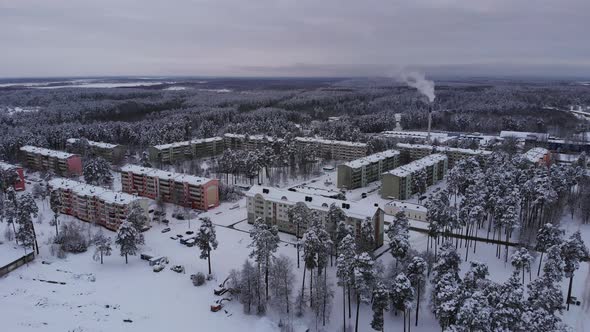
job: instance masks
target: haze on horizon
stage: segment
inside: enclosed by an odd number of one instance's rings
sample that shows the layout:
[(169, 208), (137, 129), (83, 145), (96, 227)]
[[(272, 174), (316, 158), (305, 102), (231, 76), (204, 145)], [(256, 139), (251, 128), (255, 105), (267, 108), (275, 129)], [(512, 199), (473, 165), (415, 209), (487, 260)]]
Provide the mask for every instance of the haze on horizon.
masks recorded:
[(0, 77), (164, 75), (247, 76), (359, 76), (388, 75), (403, 68), (419, 68), (429, 73), (451, 73), (471, 75), (501, 74), (590, 76), (590, 45), (586, 36), (590, 28), (590, 1), (586, 0), (416, 0), (405, 3), (383, 0), (354, 1), (350, 0), (252, 0), (176, 0), (167, 2), (150, 0), (105, 0), (101, 1), (59, 0), (0, 0)]

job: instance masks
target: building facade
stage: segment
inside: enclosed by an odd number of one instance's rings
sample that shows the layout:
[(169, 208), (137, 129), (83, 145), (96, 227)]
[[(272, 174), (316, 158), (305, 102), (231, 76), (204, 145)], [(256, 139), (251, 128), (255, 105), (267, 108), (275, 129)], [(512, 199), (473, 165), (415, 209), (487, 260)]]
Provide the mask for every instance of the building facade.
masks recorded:
[[(328, 198), (320, 196), (314, 196), (296, 192), (274, 188), (259, 186), (253, 186), (246, 194), (247, 200), (248, 222), (252, 225), (257, 218), (261, 218), (266, 222), (272, 225), (276, 225), (280, 231), (292, 234), (296, 234), (296, 226), (289, 221), (288, 212), (297, 202), (303, 202), (311, 210), (317, 212), (324, 222), (331, 204), (336, 204), (346, 215), (346, 223), (353, 227), (357, 237), (360, 233), (361, 222), (368, 219), (373, 223), (375, 233), (376, 247), (383, 245), (384, 227), (384, 215), (383, 210), (378, 207)], [(300, 236), (305, 232), (306, 226), (300, 229)]]
[(298, 147), (303, 148), (312, 149), (317, 152), (320, 156), (332, 159), (349, 161), (361, 158), (366, 156), (368, 149), (367, 144), (363, 143), (344, 141), (328, 140), (319, 138), (303, 137), (296, 137), (295, 142)]
[(383, 174), (382, 180), (381, 193), (382, 198), (404, 200), (408, 199), (419, 190), (414, 184), (413, 178), (417, 171), (424, 170), (427, 176), (426, 185), (431, 186), (444, 178), (447, 171), (448, 163), (448, 159), (446, 155), (442, 154), (433, 154), (394, 169)]
[(0, 170), (4, 173), (13, 172), (14, 179), (13, 183), (3, 184), (4, 187), (9, 186), (13, 186), (15, 191), (21, 191), (25, 190), (25, 182), (23, 168), (19, 166), (14, 165), (0, 161)]
[(31, 169), (45, 171), (52, 171), (59, 175), (63, 176), (82, 175), (82, 162), (79, 155), (65, 152), (52, 150), (44, 148), (31, 146), (23, 146), (20, 150), (24, 164)]
[(448, 159), (448, 167), (452, 168), (459, 160), (470, 157), (485, 156), (490, 154), (493, 152), (479, 149), (473, 149), (457, 148), (445, 146), (439, 146), (416, 144), (398, 143), (397, 146), (400, 151), (400, 159), (402, 164), (406, 164), (423, 158), (434, 153), (441, 153), (447, 155)]
[(225, 146), (223, 137), (209, 137), (211, 138), (197, 139), (186, 141), (152, 146), (148, 148), (150, 160), (165, 163), (169, 163), (189, 159), (209, 157), (223, 153)]
[(552, 161), (552, 156), (550, 151), (544, 148), (540, 147), (532, 148), (523, 154), (523, 157), (529, 162), (539, 166), (550, 166)]
[(131, 204), (138, 204), (142, 209), (148, 218), (148, 203), (147, 199), (120, 192), (116, 192), (100, 187), (90, 185), (80, 182), (62, 178), (56, 178), (48, 182), (49, 189), (59, 195), (61, 203), (61, 213), (73, 216), (84, 221), (97, 224), (113, 231), (117, 231), (122, 222), (126, 220)]
[[(98, 142), (86, 140), (87, 144), (83, 144), (81, 139), (77, 138), (71, 138), (66, 141), (66, 147), (67, 151), (74, 153), (81, 154), (87, 153), (95, 156), (99, 156), (105, 159), (110, 162), (118, 162), (122, 161), (125, 156), (127, 150), (125, 146), (121, 145), (101, 142)], [(82, 151), (85, 147), (86, 151)]]
[(219, 205), (219, 182), (218, 180), (171, 172), (135, 165), (126, 165), (121, 168), (121, 176), (122, 188), (124, 192), (154, 199), (160, 198), (164, 201), (185, 207), (202, 210), (206, 211)]
[(394, 216), (399, 212), (404, 212), (408, 219), (416, 220), (420, 221), (427, 222), (427, 208), (422, 205), (405, 202), (395, 200), (385, 204), (384, 209), (385, 214), (389, 215)]
[(400, 157), (400, 152), (396, 150), (388, 150), (342, 164), (338, 165), (337, 178), (337, 188), (353, 189), (367, 186), (369, 183), (380, 180), (382, 174), (385, 172), (400, 166), (399, 155)]

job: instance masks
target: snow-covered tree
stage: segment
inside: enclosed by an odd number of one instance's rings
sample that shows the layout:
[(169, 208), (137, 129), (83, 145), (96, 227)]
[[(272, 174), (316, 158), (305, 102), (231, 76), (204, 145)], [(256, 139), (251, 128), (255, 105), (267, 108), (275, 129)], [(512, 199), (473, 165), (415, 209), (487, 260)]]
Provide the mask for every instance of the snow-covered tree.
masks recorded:
[(207, 259), (208, 263), (208, 273), (211, 274), (212, 273), (210, 260), (211, 256), (211, 251), (217, 249), (218, 243), (216, 238), (216, 234), (215, 227), (209, 217), (203, 217), (199, 230), (196, 236), (196, 245), (201, 251), (199, 258), (202, 259)]
[(306, 228), (311, 221), (311, 211), (304, 202), (298, 202), (292, 207), (288, 211), (288, 217), (290, 224), (295, 226), (297, 242), (297, 268), (301, 267), (300, 266), (300, 239), (302, 234), (302, 230)]
[[(8, 225), (12, 225), (13, 232), (16, 236), (16, 226), (18, 214), (18, 199), (15, 192), (13, 187), (7, 187), (5, 195), (6, 199), (3, 202), (3, 220), (7, 222)], [(15, 235), (15, 240), (18, 245), (18, 240)]]
[(134, 226), (134, 225), (127, 221), (124, 221), (120, 226), (118, 230), (115, 242), (120, 248), (120, 255), (125, 257), (126, 265), (128, 262), (128, 255), (136, 255), (140, 245), (144, 245), (144, 240), (143, 236)]
[(562, 243), (562, 237), (565, 232), (552, 224), (548, 223), (542, 226), (538, 231), (536, 238), (535, 250), (541, 252), (538, 269), (538, 276), (540, 273), (543, 257), (543, 255), (549, 248)]
[(522, 282), (524, 286), (525, 280), (525, 270), (530, 273), (533, 258), (525, 247), (520, 247), (511, 257), (511, 264), (515, 269), (517, 274), (519, 270), (522, 270)]
[(240, 291), (240, 301), (244, 307), (244, 312), (249, 315), (252, 311), (253, 306), (256, 310), (256, 314), (264, 314), (266, 311), (266, 303), (265, 298), (262, 293), (262, 283), (260, 271), (255, 267), (252, 264), (249, 260), (246, 260), (243, 266), (240, 274), (241, 278), (239, 285)]
[(36, 234), (33, 222), (33, 217), (37, 217), (39, 209), (33, 197), (29, 194), (23, 194), (18, 198), (17, 209), (17, 217), (16, 221), (19, 226), (15, 234), (17, 240), (25, 247), (29, 247), (29, 246), (39, 254), (39, 249), (37, 243)]
[(340, 224), (345, 222), (346, 218), (346, 215), (342, 209), (336, 205), (337, 204), (332, 203), (329, 208), (328, 212), (326, 216), (326, 227), (331, 237), (333, 243), (332, 254), (337, 256), (337, 247), (341, 239), (339, 235), (339, 230)]
[(518, 331), (524, 329), (523, 316), (526, 311), (526, 305), (523, 286), (520, 282), (518, 274), (512, 274), (508, 280), (499, 286), (494, 298), (491, 302), (492, 310), (490, 318), (490, 323), (493, 331), (510, 331), (514, 330)]
[(93, 242), (95, 246), (95, 251), (93, 257), (94, 260), (96, 261), (100, 260), (100, 263), (103, 264), (103, 256), (110, 256), (112, 251), (111, 242), (111, 238), (104, 235), (101, 229), (99, 232), (95, 234), (94, 239), (93, 237)]
[(376, 246), (375, 239), (375, 232), (373, 222), (370, 218), (367, 218), (361, 221), (360, 232), (357, 238), (357, 252), (360, 253), (365, 252), (371, 255)]
[(349, 312), (348, 317), (351, 318), (351, 290), (354, 286), (354, 267), (356, 254), (355, 241), (350, 233), (342, 239), (338, 249), (339, 255), (337, 259), (337, 270), (338, 284), (342, 287), (343, 313), (343, 326), (346, 326), (346, 317), (345, 313), (346, 309), (346, 295), (345, 297), (346, 290), (348, 290)]
[(387, 233), (389, 240), (390, 251), (392, 255), (396, 260), (396, 267), (400, 260), (402, 261), (406, 258), (409, 248), (410, 250), (409, 235), (409, 222), (404, 211), (399, 211), (395, 216), (393, 222), (389, 226)]
[(274, 297), (272, 301), (273, 306), (277, 308), (282, 317), (289, 319), (292, 312), (291, 308), (292, 300), (292, 291), (295, 279), (295, 275), (293, 271), (294, 265), (290, 258), (284, 255), (279, 255), (274, 261), (273, 267), (270, 274), (270, 287)]
[(375, 262), (369, 253), (363, 252), (356, 255), (354, 263), (354, 285), (357, 296), (357, 304), (355, 326), (355, 332), (358, 332), (358, 327), (360, 306), (360, 302), (367, 303), (371, 302), (372, 290), (376, 281), (376, 275)]
[[(313, 276), (314, 270), (317, 270), (317, 274), (322, 274), (322, 273), (328, 262), (328, 257), (331, 251), (332, 243), (330, 235), (326, 230), (321, 220), (318, 215), (314, 213), (312, 225), (307, 229), (303, 237), (303, 245), (305, 268), (310, 271), (310, 303), (313, 307)], [(302, 290), (302, 295), (305, 288), (304, 286), (305, 278), (305, 269)]]
[(249, 257), (254, 259), (257, 264), (259, 269), (263, 269), (264, 271), (265, 292), (266, 298), (268, 301), (269, 293), (269, 271), (271, 267), (272, 261), (277, 250), (280, 239), (278, 235), (278, 229), (276, 226), (272, 226), (264, 222), (261, 218), (256, 218), (253, 229), (250, 232), (250, 237), (252, 241), (247, 247), (252, 248)]
[(424, 286), (426, 279), (426, 272), (428, 268), (428, 265), (424, 259), (418, 256), (414, 256), (410, 262), (407, 266), (406, 270), (406, 274), (416, 292), (416, 315), (415, 324), (417, 327), (420, 306), (420, 302), (421, 290)]
[(404, 318), (404, 331), (405, 329), (406, 319), (408, 310), (411, 308), (414, 299), (415, 293), (410, 281), (403, 272), (397, 275), (391, 284), (391, 292), (390, 290), (392, 304), (394, 309), (403, 312)]
[(110, 187), (113, 179), (109, 163), (104, 158), (100, 157), (96, 157), (88, 160), (84, 163), (83, 171), (84, 179), (87, 183), (94, 185)]
[(131, 223), (136, 230), (140, 232), (149, 224), (149, 220), (145, 210), (138, 202), (132, 202), (127, 213), (127, 219), (126, 217), (127, 222)]
[(564, 263), (564, 272), (566, 277), (570, 278), (568, 289), (568, 292), (566, 300), (567, 304), (567, 308), (569, 311), (569, 306), (571, 295), (574, 275), (575, 271), (579, 268), (579, 264), (581, 260), (588, 260), (589, 252), (582, 239), (579, 231), (574, 232), (568, 240), (563, 243), (562, 248), (562, 255)]
[(55, 226), (56, 237), (59, 233), (58, 228), (59, 221), (58, 220), (62, 205), (61, 198), (59, 191), (55, 190), (50, 193), (50, 207), (53, 213), (53, 220), (51, 221), (51, 225)]
[(373, 303), (372, 301), (373, 318), (371, 322), (371, 326), (374, 330), (379, 331), (384, 331), (384, 319), (383, 315), (384, 311), (388, 311), (390, 302), (390, 291), (386, 284), (382, 280), (377, 281), (373, 290)]

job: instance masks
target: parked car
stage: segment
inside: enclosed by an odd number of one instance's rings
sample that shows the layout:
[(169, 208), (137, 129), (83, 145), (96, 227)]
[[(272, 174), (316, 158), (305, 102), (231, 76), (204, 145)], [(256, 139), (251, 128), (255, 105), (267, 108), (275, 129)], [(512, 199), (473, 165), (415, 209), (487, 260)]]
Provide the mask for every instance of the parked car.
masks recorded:
[(150, 213), (154, 213), (154, 209), (151, 209), (147, 212)]
[(180, 265), (175, 265), (171, 267), (171, 270), (178, 273), (184, 273), (185, 271), (184, 266)]
[(140, 255), (140, 259), (148, 261), (152, 259), (153, 257), (152, 255), (143, 253)]
[(160, 221), (166, 225), (170, 224), (169, 223), (169, 220), (167, 219), (162, 219), (164, 220)]
[(366, 198), (367, 197), (367, 193), (363, 192), (361, 195), (362, 198)]
[(153, 268), (153, 272), (158, 272), (162, 271), (165, 267), (164, 265), (158, 264), (159, 265), (155, 265)]
[(144, 232), (150, 229), (151, 227), (151, 225), (147, 224), (145, 224), (141, 226), (140, 231), (143, 232)]
[(161, 233), (166, 233), (171, 231), (171, 229), (169, 228), (165, 228), (163, 229), (162, 229)]
[(194, 234), (194, 231), (186, 231), (185, 234), (190, 235)]
[(167, 257), (165, 256), (160, 256), (152, 258), (149, 261), (150, 266), (160, 265), (164, 265), (169, 263), (169, 261)]
[(191, 237), (191, 238), (182, 239), (180, 242), (180, 243), (185, 245), (189, 247), (190, 247), (194, 246), (196, 242), (196, 238), (195, 237)]

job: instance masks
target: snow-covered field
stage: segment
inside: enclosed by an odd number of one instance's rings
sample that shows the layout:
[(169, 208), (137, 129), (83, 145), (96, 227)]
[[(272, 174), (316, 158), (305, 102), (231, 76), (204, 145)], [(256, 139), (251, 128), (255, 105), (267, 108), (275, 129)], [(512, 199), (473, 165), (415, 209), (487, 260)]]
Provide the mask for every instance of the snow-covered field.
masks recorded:
[[(218, 297), (213, 295), (213, 290), (228, 274), (231, 269), (240, 267), (250, 252), (248, 231), (252, 227), (246, 223), (245, 199), (232, 203), (226, 203), (199, 216), (209, 216), (216, 225), (219, 248), (212, 253), (212, 267), (216, 279), (200, 287), (194, 287), (189, 278), (190, 274), (207, 271), (207, 261), (199, 259), (199, 250), (195, 247), (189, 248), (170, 238), (174, 235), (197, 230), (200, 224), (197, 218), (184, 221), (174, 219), (169, 215), (176, 209), (171, 205), (167, 205), (170, 233), (160, 233), (166, 226), (156, 223), (145, 233), (146, 243), (141, 252), (168, 256), (171, 265), (180, 264), (185, 266), (186, 274), (179, 274), (167, 269), (156, 274), (139, 256), (131, 257), (128, 265), (115, 247), (112, 256), (106, 257), (103, 265), (92, 259), (94, 248), (89, 248), (88, 252), (59, 259), (51, 255), (47, 241), (54, 233), (54, 228), (47, 223), (51, 215), (47, 202), (39, 205), (46, 220), (41, 224), (36, 224), (42, 254), (33, 262), (14, 271), (0, 280), (0, 308), (3, 331), (132, 331), (193, 330), (216, 331), (277, 331), (278, 318), (271, 311), (267, 316), (245, 315), (238, 301), (229, 302), (222, 311), (212, 313), (209, 307)], [(583, 306), (574, 306), (563, 315), (574, 331), (590, 331), (590, 316), (587, 300), (590, 293), (590, 271), (587, 263), (582, 263), (574, 281), (573, 295), (583, 300)], [(512, 270), (510, 265), (495, 257), (496, 246), (478, 243), (476, 253), (470, 252), (469, 259), (484, 262), (489, 265), (491, 279), (501, 282), (507, 279)], [(335, 267), (328, 267), (328, 276), (334, 286), (335, 296), (329, 322), (326, 331), (342, 330), (342, 291), (336, 286)], [(421, 305), (420, 324), (411, 330), (429, 332), (440, 331), (438, 324), (430, 312), (426, 300)], [(291, 235), (282, 234), (278, 254), (288, 255), (296, 262), (296, 252)], [(386, 313), (384, 330), (397, 331), (402, 329), (403, 316)], [(362, 305), (360, 320), (361, 331), (369, 331), (372, 312), (369, 305)], [(316, 325), (310, 314), (302, 318), (294, 318), (295, 331), (303, 331)], [(427, 239), (424, 234), (411, 232), (411, 246), (417, 250), (426, 250)], [(565, 227), (568, 234), (580, 228), (587, 242), (590, 237), (590, 226), (567, 221)], [(68, 216), (61, 216), (61, 221), (82, 223), (91, 234), (100, 228)], [(14, 243), (0, 244), (1, 257), (12, 255)], [(380, 199), (375, 191), (359, 201), (372, 204)], [(323, 188), (326, 177), (334, 177), (330, 172), (313, 182), (303, 181)], [(297, 276), (293, 293), (300, 287), (303, 268), (295, 270)], [(385, 266), (394, 261), (389, 253), (385, 253), (379, 258)], [(349, 193), (353, 200), (368, 188), (362, 188)], [(62, 282), (66, 284), (55, 284), (44, 282), (38, 279)], [(462, 265), (462, 272), (467, 271), (468, 262)], [(563, 288), (565, 294), (568, 284), (564, 279)], [(464, 246), (458, 252), (463, 256), (465, 252)], [(537, 271), (538, 258), (532, 271)], [(376, 252), (385, 252), (385, 245)], [(104, 230), (111, 237), (115, 233)]]

